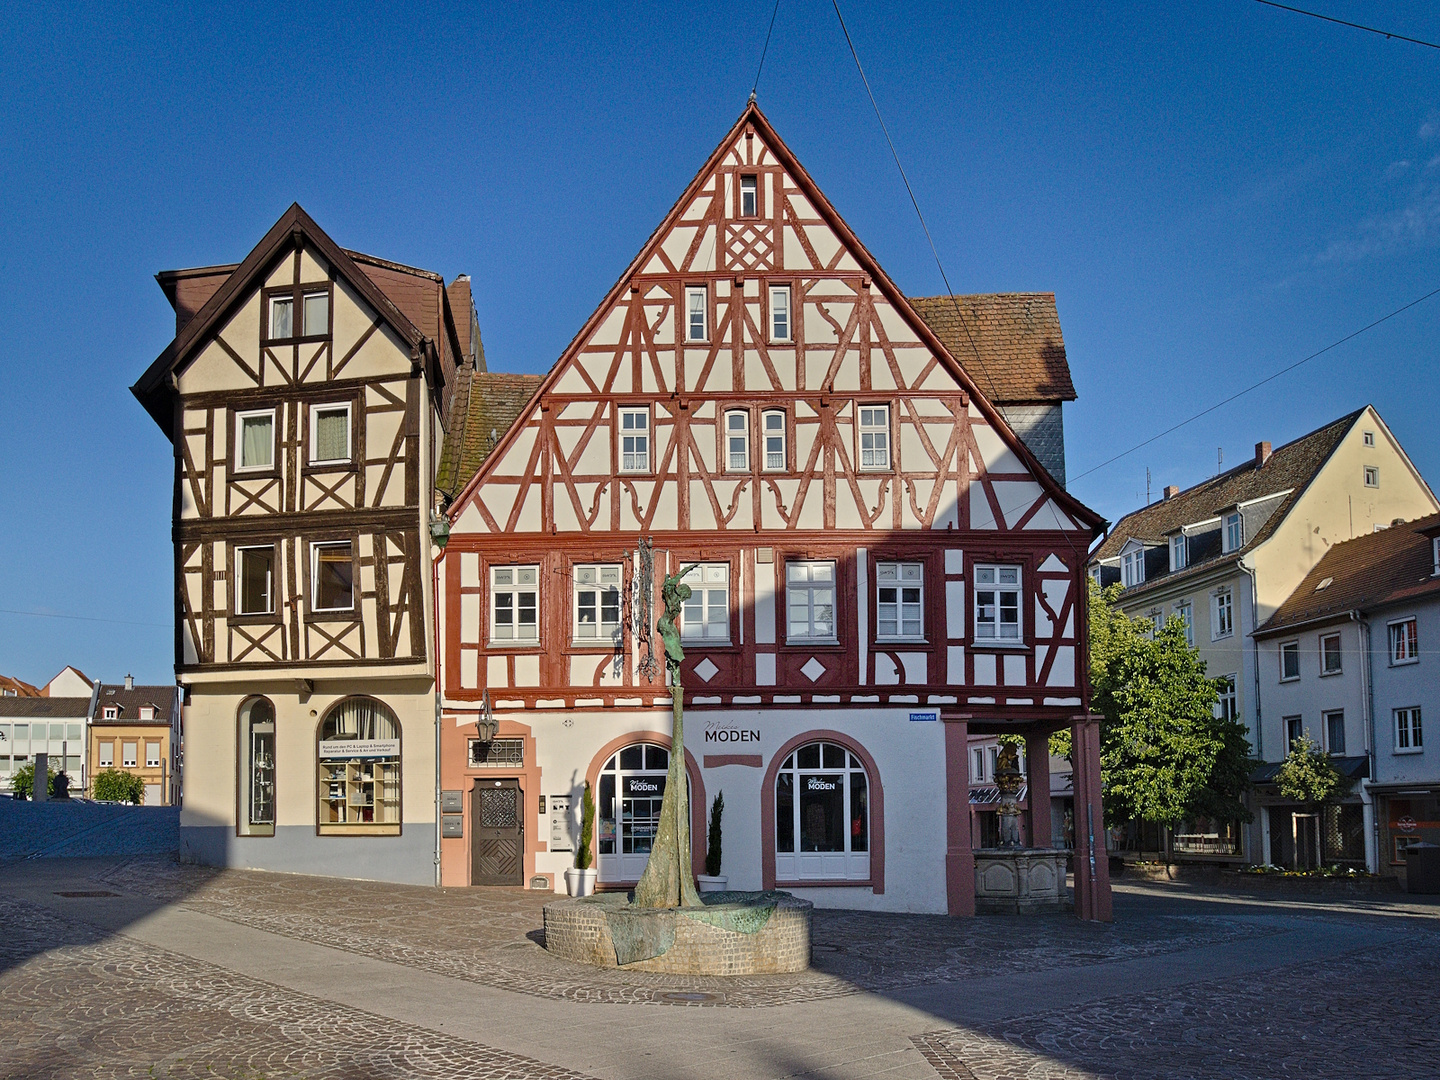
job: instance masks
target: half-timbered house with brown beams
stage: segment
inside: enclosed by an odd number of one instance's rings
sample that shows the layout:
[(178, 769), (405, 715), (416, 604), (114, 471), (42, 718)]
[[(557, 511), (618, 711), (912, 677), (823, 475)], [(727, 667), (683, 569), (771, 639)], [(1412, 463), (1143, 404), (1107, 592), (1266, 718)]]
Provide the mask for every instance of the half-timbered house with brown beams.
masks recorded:
[[(699, 872), (707, 807), (725, 792), (723, 872), (732, 888), (782, 887), (831, 906), (973, 914), (975, 893), (967, 752), (970, 734), (1012, 732), (1028, 739), (1031, 790), (1049, 792), (1047, 735), (1066, 725), (1076, 730), (1076, 807), (1094, 829), (1077, 828), (1077, 904), (1087, 917), (1109, 917), (1105, 857), (1090, 858), (1089, 840), (1101, 837), (1097, 730), (1086, 709), (1084, 559), (1101, 519), (1070, 496), (985, 393), (1014, 335), (965, 333), (959, 297), (922, 317), (848, 227), (752, 102), (552, 369), (536, 385), (472, 386), (467, 414), (488, 416), (467, 439), (476, 469), (448, 510), (452, 533), (438, 568), (442, 687), (442, 883), (556, 883), (571, 860), (581, 791), (588, 780), (599, 802), (594, 843), (601, 887), (623, 887), (641, 875), (656, 822), (670, 748), (670, 701), (653, 627), (661, 578), (693, 563), (682, 619), (687, 751)], [(1060, 404), (1074, 393), (1039, 377), (1021, 399), (1031, 427), (1053, 438)], [(1065, 367), (1057, 320), (1049, 347), (1032, 319), (1033, 362)], [(1053, 296), (984, 300), (1053, 317)], [(1035, 845), (1050, 842), (1048, 806), (1029, 828)]]
[(447, 286), (439, 275), (341, 248), (294, 204), (239, 264), (165, 272), (156, 277), (176, 311), (176, 335), (132, 390), (173, 444), (177, 678), (184, 689), (185, 759), (181, 857), (207, 863), (429, 884), (436, 880), (436, 705), (433, 639), (433, 480), (457, 366), (474, 367), (478, 338), (467, 278)]

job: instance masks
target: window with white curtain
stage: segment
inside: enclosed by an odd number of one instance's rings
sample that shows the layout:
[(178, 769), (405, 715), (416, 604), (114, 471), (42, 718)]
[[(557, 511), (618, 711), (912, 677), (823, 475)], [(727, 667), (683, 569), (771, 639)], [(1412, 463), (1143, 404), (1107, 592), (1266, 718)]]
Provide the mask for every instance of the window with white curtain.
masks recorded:
[(890, 468), (889, 406), (866, 406), (859, 408), (860, 467), (865, 470), (885, 470)]
[(744, 410), (733, 410), (725, 413), (725, 453), (726, 469), (730, 471), (749, 471), (749, 413)]
[(237, 458), (235, 465), (236, 472), (269, 470), (274, 467), (274, 447), (275, 409), (243, 412), (236, 414), (236, 436)]
[(764, 466), (766, 471), (784, 471), (787, 466), (786, 436), (787, 432), (786, 413), (782, 410), (767, 410), (762, 414), (765, 461)]
[(574, 638), (577, 643), (603, 642), (612, 643), (620, 635), (622, 567), (618, 564), (607, 565), (577, 565), (574, 569), (574, 588), (575, 610)]
[(620, 423), (620, 468), (622, 472), (648, 472), (650, 467), (649, 442), (649, 409), (621, 409), (619, 417)]
[(310, 461), (315, 464), (346, 462), (350, 461), (351, 407), (347, 402), (340, 404), (316, 406), (310, 410), (311, 425), (310, 438)]

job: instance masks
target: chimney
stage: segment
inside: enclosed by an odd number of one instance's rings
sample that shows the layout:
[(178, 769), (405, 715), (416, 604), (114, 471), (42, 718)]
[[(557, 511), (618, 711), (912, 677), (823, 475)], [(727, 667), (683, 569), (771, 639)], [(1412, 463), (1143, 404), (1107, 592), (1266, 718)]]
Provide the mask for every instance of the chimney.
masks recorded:
[(125, 677), (125, 689), (128, 691), (133, 690), (134, 686), (133, 679), (133, 675), (127, 673)]
[(1257, 469), (1263, 466), (1270, 458), (1272, 454), (1271, 442), (1263, 441), (1255, 444), (1255, 465)]
[(1172, 485), (1168, 485), (1163, 490), (1163, 498), (1167, 500), (1179, 494), (1179, 490), (1178, 486)]

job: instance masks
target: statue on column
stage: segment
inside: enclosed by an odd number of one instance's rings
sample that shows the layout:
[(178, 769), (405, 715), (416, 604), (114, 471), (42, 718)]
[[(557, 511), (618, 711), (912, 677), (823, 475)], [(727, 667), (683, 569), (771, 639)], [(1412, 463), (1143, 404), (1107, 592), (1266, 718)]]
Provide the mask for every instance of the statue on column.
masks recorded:
[(683, 688), (680, 675), (680, 665), (684, 655), (677, 621), (684, 603), (691, 595), (691, 588), (681, 580), (698, 564), (689, 564), (665, 579), (661, 591), (663, 610), (656, 627), (663, 641), (672, 697), (673, 729), (665, 793), (663, 797), (659, 823), (646, 868), (634, 892), (634, 906), (639, 908), (700, 907), (702, 903), (697, 892), (692, 869), (689, 795), (683, 735)]
[(1000, 794), (999, 817), (999, 848), (1004, 849), (1022, 849), (1019, 822), (1018, 795), (1022, 782), (1022, 776), (1019, 768), (1017, 747), (1012, 743), (1003, 743), (1000, 748), (996, 768), (996, 784)]

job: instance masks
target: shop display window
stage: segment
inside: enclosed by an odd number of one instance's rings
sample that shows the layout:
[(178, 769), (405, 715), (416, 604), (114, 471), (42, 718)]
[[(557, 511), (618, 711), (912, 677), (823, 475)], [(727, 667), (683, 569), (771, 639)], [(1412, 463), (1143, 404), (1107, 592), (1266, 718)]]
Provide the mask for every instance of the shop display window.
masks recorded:
[(798, 748), (785, 759), (775, 781), (776, 881), (833, 880), (866, 880), (870, 877), (868, 778), (860, 759), (841, 745), (817, 741)]
[(318, 832), (325, 833), (358, 834), (396, 834), (400, 832), (401, 810), (400, 733), (398, 722), (389, 708), (374, 699), (357, 697), (344, 700), (332, 708), (320, 724), (318, 754)]
[(241, 803), (238, 825), (240, 835), (263, 836), (274, 835), (275, 813), (275, 711), (271, 702), (263, 698), (254, 698), (245, 702), (240, 711), (240, 740), (239, 753), (240, 773), (238, 785)]
[(598, 781), (596, 837), (599, 881), (637, 881), (644, 871), (658, 826), (669, 766), (669, 749), (655, 744), (638, 743), (623, 748), (610, 757), (602, 769)]

